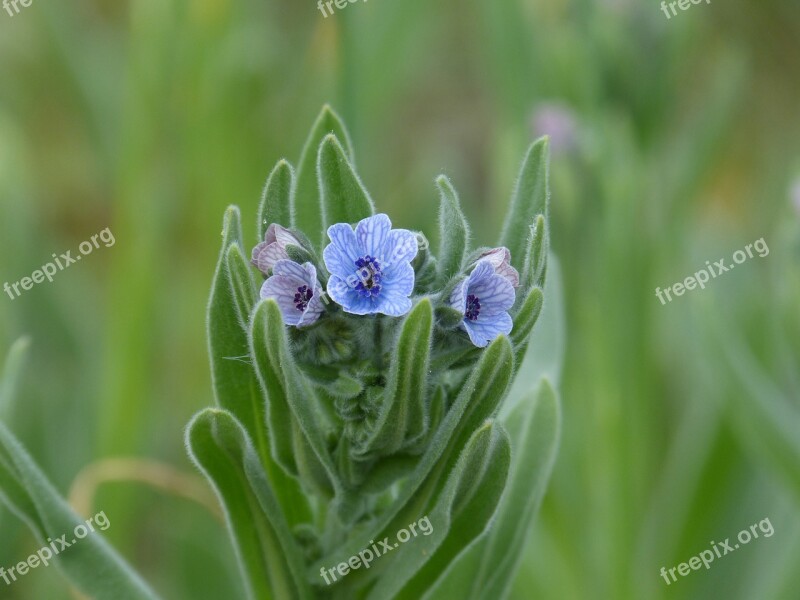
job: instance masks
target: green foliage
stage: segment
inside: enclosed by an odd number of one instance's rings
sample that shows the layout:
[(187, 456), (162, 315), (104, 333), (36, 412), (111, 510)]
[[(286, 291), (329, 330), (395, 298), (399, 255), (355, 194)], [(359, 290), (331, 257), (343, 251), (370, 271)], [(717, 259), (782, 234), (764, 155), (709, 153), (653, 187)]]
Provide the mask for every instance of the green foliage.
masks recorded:
[(323, 240), (326, 239), (325, 232), (330, 225), (337, 223), (354, 223), (374, 214), (374, 206), (366, 190), (356, 174), (344, 148), (335, 135), (329, 134), (323, 140), (319, 148), (317, 167), (317, 174), (319, 179), (320, 201)]
[[(63, 536), (69, 547), (63, 550), (57, 541), (56, 545), (63, 553), (51, 552), (51, 559), (79, 591), (101, 600), (154, 600), (158, 597), (127, 564), (124, 560), (96, 531), (77, 541), (73, 537), (75, 528), (83, 522), (56, 490), (20, 443), (8, 429), (4, 423), (0, 423), (0, 498), (13, 514), (26, 523), (43, 548), (50, 546), (50, 540), (58, 540)], [(10, 402), (15, 393), (14, 389), (23, 360), (26, 343), (17, 343), (12, 349), (0, 385), (5, 401)]]
[(318, 174), (318, 162), (321, 158), (319, 151), (324, 138), (331, 134), (335, 136), (344, 152), (345, 157), (352, 161), (352, 152), (350, 138), (339, 118), (327, 104), (322, 110), (314, 125), (303, 149), (299, 163), (295, 188), (291, 198), (291, 207), (292, 225), (295, 229), (306, 232), (315, 245), (320, 243), (324, 234), (320, 182)]
[(440, 245), (437, 259), (439, 284), (443, 284), (460, 272), (466, 253), (469, 235), (469, 226), (461, 210), (458, 196), (449, 179), (444, 176), (439, 176), (436, 181), (440, 194), (439, 225)]
[(536, 216), (543, 215), (545, 227), (549, 214), (549, 140), (544, 136), (531, 145), (523, 162), (504, 225), (500, 245), (508, 248), (511, 252), (512, 262), (521, 272), (528, 273), (533, 269), (539, 277), (543, 277), (543, 270), (540, 270), (539, 262), (528, 258), (535, 253), (535, 257), (546, 261), (546, 247), (542, 248), (546, 235), (544, 228), (536, 234), (539, 223)]
[[(186, 428), (186, 445), (190, 458), (215, 491), (223, 510), (246, 594), (251, 599), (302, 600), (315, 598), (412, 599), (428, 594), (448, 576), (468, 581), (475, 573), (464, 561), (480, 548), (481, 577), (474, 585), (501, 598), (518, 563), (501, 559), (497, 548), (505, 542), (519, 551), (545, 489), (558, 432), (556, 399), (548, 383), (536, 402), (529, 392), (507, 421), (497, 419), (543, 305), (544, 266), (548, 249), (545, 202), (537, 195), (531, 200), (518, 190), (512, 209), (528, 223), (511, 227), (512, 243), (526, 253), (524, 274), (529, 286), (520, 289), (511, 337), (499, 335), (485, 348), (476, 348), (462, 329), (467, 316), (447, 304), (451, 292), (476, 264), (467, 260), (469, 228), (452, 185), (443, 175), (436, 180), (441, 196), (439, 257), (423, 245), (411, 265), (416, 273), (412, 307), (403, 318), (349, 315), (327, 298), (322, 319), (303, 327), (286, 327), (280, 305), (272, 298), (260, 299), (256, 270), (250, 265), (238, 208), (229, 206), (223, 221), (221, 245), (207, 308), (208, 348), (216, 407), (198, 412)], [(295, 177), (290, 163), (281, 160), (269, 176), (258, 212), (258, 241), (272, 222), (292, 223), (296, 243), (284, 247), (290, 260), (314, 263), (324, 281), (327, 276), (319, 261), (318, 234), (334, 222), (354, 223), (375, 213), (372, 202), (354, 169), (348, 135), (334, 113), (326, 107), (311, 132)], [(0, 424), (0, 489), (7, 504), (42, 538), (73, 528), (78, 521), (6, 428)], [(75, 585), (99, 598), (154, 598), (146, 586), (99, 537), (93, 537), (57, 561)], [(389, 556), (377, 556), (370, 568), (358, 569), (333, 582), (323, 581), (319, 572), (351, 561), (352, 556), (426, 517), (432, 530), (401, 545)], [(9, 413), (11, 391), (25, 344), (16, 345), (9, 358), (10, 371), (0, 388), (0, 412)], [(525, 168), (526, 186), (541, 190), (541, 143)], [(504, 573), (499, 583), (490, 570)]]
[(248, 593), (253, 598), (295, 599), (312, 598), (309, 587), (303, 578), (301, 553), (252, 444), (246, 432), (231, 413), (216, 409), (207, 409), (195, 416), (187, 428), (186, 441), (192, 459), (213, 485), (225, 510), (226, 519), (237, 553)]
[(267, 180), (263, 193), (261, 203), (259, 204), (257, 226), (257, 240), (263, 240), (269, 223), (277, 223), (287, 228), (293, 221), (291, 212), (292, 206), (291, 202), (292, 194), (295, 184), (295, 174), (291, 164), (284, 160), (280, 160), (276, 165)]
[[(424, 247), (414, 265), (420, 297), (402, 321), (383, 316), (352, 317), (329, 305), (323, 318), (308, 328), (286, 329), (278, 304), (270, 299), (255, 303), (255, 286), (246, 269), (236, 210), (230, 208), (223, 234), (224, 263), (217, 270), (209, 314), (212, 360), (220, 410), (204, 410), (191, 424), (186, 437), (193, 459), (212, 482), (227, 511), (229, 526), (251, 597), (313, 597), (418, 598), (446, 575), (470, 579), (473, 567), (458, 570), (466, 548), (481, 548), (483, 558), (505, 539), (519, 550), (544, 490), (555, 450), (558, 426), (555, 395), (547, 385), (536, 403), (530, 393), (505, 424), (494, 419), (513, 381), (515, 360), (519, 361), (541, 311), (548, 246), (547, 225), (546, 141), (539, 141), (528, 154), (504, 238), (517, 252), (524, 282), (510, 340), (502, 335), (482, 351), (474, 347), (459, 328), (464, 316), (445, 302), (467, 266), (469, 228), (452, 184), (443, 175), (437, 179), (441, 200), (439, 223), (441, 242), (436, 258)], [(354, 223), (374, 213), (373, 203), (355, 172), (347, 134), (333, 112), (325, 108), (313, 129), (302, 155), (292, 202), (293, 232), (302, 240), (304, 231), (313, 238), (334, 222)], [(319, 571), (338, 565), (425, 515), (430, 519), (434, 531), (336, 582), (323, 583)], [(286, 191), (293, 177), (288, 163), (279, 163), (269, 180), (260, 211), (259, 234), (264, 233), (263, 215), (285, 215)], [(292, 498), (280, 497), (287, 478), (312, 498), (308, 520), (286, 517)], [(318, 263), (315, 248), (288, 246), (289, 259)], [(486, 574), (476, 586), (504, 594), (507, 589)], [(495, 557), (506, 582), (518, 565)], [(317, 188), (310, 185), (311, 156), (316, 155)], [(511, 515), (517, 510), (526, 529), (514, 528)], [(436, 277), (424, 277), (433, 267)]]

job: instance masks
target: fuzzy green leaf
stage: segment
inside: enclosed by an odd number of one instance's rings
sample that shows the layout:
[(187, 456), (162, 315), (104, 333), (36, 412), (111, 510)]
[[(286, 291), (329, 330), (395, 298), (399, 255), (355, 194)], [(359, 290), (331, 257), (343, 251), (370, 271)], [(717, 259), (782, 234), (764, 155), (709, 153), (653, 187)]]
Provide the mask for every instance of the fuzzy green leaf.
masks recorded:
[[(64, 534), (70, 545), (68, 551), (54, 555), (50, 559), (80, 591), (100, 600), (154, 600), (157, 596), (112, 547), (95, 531), (86, 537), (74, 542), (75, 527), (85, 523), (66, 503), (20, 443), (4, 424), (0, 422), (0, 500), (31, 529), (42, 547), (48, 546), (48, 539), (57, 540)], [(6, 402), (10, 402), (23, 360), (26, 342), (22, 341), (14, 345), (8, 359), (0, 387)], [(108, 515), (109, 521), (114, 521), (114, 515)]]
[(427, 512), (432, 530), (430, 534), (413, 538), (399, 548), (389, 568), (370, 594), (368, 600), (399, 599), (418, 600), (431, 581), (436, 579), (461, 552), (485, 529), (496, 509), (506, 484), (511, 455), (508, 437), (503, 428), (493, 421), (488, 421), (473, 434), (467, 443), (454, 468), (449, 474), (447, 483), (432, 509)]
[(239, 244), (233, 243), (229, 246), (226, 256), (226, 265), (233, 298), (240, 326), (246, 331), (249, 323), (249, 316), (256, 298), (256, 291), (251, 269), (244, 257)]
[(291, 164), (284, 160), (280, 160), (270, 174), (265, 185), (258, 211), (257, 232), (259, 241), (263, 241), (269, 224), (276, 223), (288, 228), (292, 224), (291, 208), (292, 210), (291, 199), (292, 190), (295, 184), (295, 175)]
[(241, 231), (238, 208), (230, 207), (225, 214), (222, 237), (222, 246), (212, 286), (208, 308), (207, 329), (213, 388), (217, 405), (231, 412), (244, 427), (255, 444), (272, 484), (281, 492), (281, 503), (293, 525), (307, 519), (309, 514), (308, 504), (297, 483), (292, 480), (276, 465), (270, 452), (270, 440), (265, 421), (266, 411), (259, 384), (253, 368), (249, 361), (249, 344), (246, 330), (241, 327), (240, 310), (232, 299), (234, 284), (228, 268), (228, 257), (232, 245), (241, 248)]
[(341, 143), (350, 162), (353, 162), (352, 147), (349, 136), (338, 115), (326, 104), (314, 124), (302, 151), (298, 167), (296, 182), (291, 205), (292, 227), (308, 233), (313, 239), (314, 244), (319, 242), (319, 232), (323, 230), (322, 223), (321, 201), (317, 171), (318, 152), (323, 139), (329, 134), (334, 134)]
[(464, 319), (464, 315), (456, 309), (445, 305), (437, 307), (435, 311), (436, 321), (437, 326), (438, 326), (445, 330), (450, 330), (459, 326)]
[(249, 599), (299, 599), (312, 597), (309, 586), (303, 579), (303, 559), (271, 486), (264, 473), (249, 436), (231, 413), (216, 409), (206, 409), (194, 417), (187, 429), (186, 440), (191, 458), (213, 486), (224, 508), (229, 530), (236, 550)]
[(232, 297), (234, 285), (228, 269), (228, 255), (233, 244), (241, 247), (242, 236), (239, 212), (236, 207), (229, 207), (225, 213), (222, 236), (222, 245), (212, 286), (208, 308), (207, 329), (213, 386), (217, 405), (233, 413), (263, 451), (266, 438), (263, 403), (259, 397), (257, 384), (251, 366), (248, 362), (248, 345), (246, 332), (242, 330), (239, 311)]
[(275, 458), (289, 473), (300, 476), (326, 497), (341, 488), (333, 461), (325, 441), (325, 435), (315, 413), (316, 395), (300, 372), (289, 349), (285, 326), (277, 303), (270, 298), (257, 304), (252, 318), (250, 346), (259, 380), (265, 393), (267, 406), (267, 419), (272, 437), (272, 447)]
[(544, 287), (547, 267), (547, 261), (549, 249), (549, 239), (548, 224), (544, 215), (538, 215), (530, 229), (530, 234), (527, 245), (527, 249), (524, 268), (521, 279), (521, 289), (527, 292), (531, 286)]
[(511, 251), (512, 264), (520, 271), (524, 271), (525, 255), (528, 244), (530, 228), (534, 223), (536, 216), (542, 214), (547, 221), (549, 208), (549, 139), (545, 136), (534, 142), (530, 147), (523, 162), (520, 173), (512, 198), (510, 208), (507, 214), (500, 243)]
[(433, 600), (444, 595), (471, 600), (480, 600), (484, 598), (503, 598), (522, 557), (522, 551), (530, 533), (531, 527), (547, 486), (557, 450), (560, 427), (560, 414), (557, 396), (548, 382), (544, 379), (536, 395), (532, 393), (513, 410), (500, 418), (507, 429), (511, 440), (512, 460), (508, 486), (502, 499), (491, 528), (486, 535), (457, 558), (442, 577), (423, 595), (417, 596), (428, 600)]
[[(83, 522), (62, 498), (15, 437), (4, 425), (0, 422), (0, 497), (9, 509), (29, 526), (42, 546), (48, 546), (47, 539), (57, 539), (66, 533), (68, 542), (72, 538), (75, 528)], [(74, 585), (84, 593), (101, 600), (137, 600), (158, 598), (155, 594), (98, 533), (93, 533), (71, 545), (68, 552), (56, 555), (51, 559)]]
[(544, 296), (543, 291), (537, 287), (532, 289), (524, 301), (518, 312), (513, 318), (513, 327), (510, 336), (515, 350), (525, 350), (531, 333), (541, 313), (544, 301)]
[[(507, 338), (500, 336), (482, 352), (481, 357), (450, 408), (446, 413), (427, 450), (404, 485), (398, 497), (377, 522), (353, 533), (347, 542), (330, 554), (319, 560), (308, 570), (309, 581), (318, 582), (320, 567), (343, 562), (363, 548), (369, 547), (370, 541), (393, 535), (399, 530), (420, 517), (443, 484), (445, 474), (450, 473), (473, 432), (495, 413), (500, 402), (508, 390), (513, 367), (512, 349)], [(363, 579), (377, 577), (386, 567), (386, 563), (376, 562), (368, 572), (359, 571), (348, 575), (343, 585), (356, 587), (363, 583)]]
[(363, 454), (378, 453), (389, 456), (424, 435), (427, 424), (426, 390), (432, 331), (433, 315), (431, 301), (424, 299), (413, 308), (405, 319), (391, 361), (391, 368), (384, 394), (384, 400), (372, 434), (362, 450)]
[(437, 257), (438, 283), (443, 284), (459, 273), (462, 267), (467, 249), (469, 234), (469, 227), (467, 221), (462, 212), (458, 196), (449, 179), (442, 175), (437, 178), (436, 183), (440, 192), (439, 226), (440, 242), (439, 250)]
[[(330, 225), (337, 223), (354, 223), (374, 214), (374, 205), (348, 158), (347, 153), (335, 135), (327, 135), (320, 144), (317, 167), (321, 198), (322, 226), (319, 231), (323, 246), (327, 238), (325, 233)], [(307, 230), (311, 236), (315, 235), (315, 230)]]

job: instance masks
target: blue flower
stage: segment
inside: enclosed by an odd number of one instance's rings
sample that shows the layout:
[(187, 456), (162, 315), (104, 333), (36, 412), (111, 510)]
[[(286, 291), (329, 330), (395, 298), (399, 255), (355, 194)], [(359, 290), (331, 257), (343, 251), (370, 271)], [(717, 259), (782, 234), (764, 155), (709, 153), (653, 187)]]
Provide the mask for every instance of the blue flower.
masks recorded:
[(273, 267), (273, 275), (264, 282), (260, 291), (261, 299), (272, 298), (276, 300), (282, 313), (284, 323), (299, 327), (310, 325), (318, 320), (324, 309), (321, 298), (322, 289), (317, 279), (315, 266), (308, 262), (301, 265), (289, 260), (281, 259), (276, 262)]
[(350, 225), (341, 223), (332, 225), (327, 232), (331, 242), (323, 251), (324, 262), (331, 276), (327, 286), (328, 293), (333, 300), (342, 306), (345, 312), (359, 315), (379, 313), (391, 316), (401, 316), (410, 310), (412, 303), (409, 297), (413, 290), (415, 278), (410, 262), (416, 256), (418, 248), (415, 235), (408, 230), (392, 229), (390, 219), (383, 213), (361, 220), (354, 230)]
[(467, 332), (471, 341), (475, 346), (484, 347), (501, 334), (508, 335), (513, 327), (512, 319), (507, 311), (513, 306), (515, 299), (514, 287), (506, 277), (497, 273), (489, 260), (480, 260), (469, 276), (456, 286), (449, 299), (449, 305), (462, 313), (464, 317), (460, 326)]

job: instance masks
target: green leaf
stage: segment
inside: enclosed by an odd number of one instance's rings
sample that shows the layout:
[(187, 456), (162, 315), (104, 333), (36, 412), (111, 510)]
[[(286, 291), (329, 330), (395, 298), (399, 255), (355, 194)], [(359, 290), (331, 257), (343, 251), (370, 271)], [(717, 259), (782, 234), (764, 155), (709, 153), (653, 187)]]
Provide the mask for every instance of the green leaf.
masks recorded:
[(512, 460), (507, 487), (492, 525), (486, 535), (456, 558), (442, 576), (420, 598), (428, 600), (444, 597), (461, 598), (465, 600), (481, 600), (485, 598), (504, 598), (516, 571), (535, 516), (545, 492), (557, 450), (560, 427), (560, 411), (557, 397), (549, 382), (543, 380), (536, 394), (529, 393), (525, 400), (500, 419), (508, 431), (511, 442)]
[(303, 577), (303, 561), (301, 552), (295, 541), (272, 488), (262, 469), (261, 463), (245, 430), (230, 412), (217, 409), (206, 409), (195, 416), (187, 428), (186, 439), (191, 458), (211, 483), (224, 507), (227, 523), (239, 561), (249, 598), (258, 600), (272, 598), (279, 599), (312, 598), (310, 589)]
[(512, 343), (515, 349), (524, 351), (526, 347), (532, 331), (541, 313), (544, 301), (544, 292), (537, 287), (532, 289), (524, 301), (518, 312), (513, 318), (513, 327), (510, 335)]
[(228, 258), (232, 245), (241, 248), (241, 229), (238, 208), (230, 207), (225, 214), (222, 236), (222, 246), (215, 273), (208, 306), (207, 331), (213, 388), (217, 405), (231, 412), (244, 427), (255, 444), (272, 484), (281, 492), (281, 503), (293, 525), (308, 520), (310, 513), (307, 502), (297, 483), (287, 476), (275, 463), (270, 453), (270, 442), (265, 420), (266, 411), (258, 380), (249, 359), (249, 345), (247, 333), (241, 326), (241, 309), (233, 299), (234, 283), (228, 268)]
[(512, 198), (510, 208), (507, 214), (500, 243), (511, 251), (512, 264), (520, 271), (524, 273), (525, 253), (528, 243), (530, 228), (534, 223), (535, 217), (541, 214), (547, 221), (549, 208), (549, 139), (545, 136), (534, 142), (530, 147), (523, 162), (518, 180)]
[(312, 128), (311, 132), (302, 151), (298, 167), (296, 182), (291, 204), (292, 228), (306, 232), (311, 236), (314, 243), (319, 243), (319, 233), (323, 230), (322, 207), (317, 170), (318, 152), (324, 138), (329, 134), (334, 134), (341, 143), (350, 162), (353, 163), (352, 147), (349, 137), (340, 119), (329, 106), (325, 105)]
[(437, 326), (445, 330), (452, 330), (459, 326), (464, 319), (464, 314), (456, 309), (446, 305), (437, 306), (435, 313)]
[[(508, 437), (502, 427), (493, 421), (488, 421), (471, 436), (448, 478), (447, 483), (432, 509), (426, 512), (432, 530), (430, 534), (412, 538), (400, 547), (383, 577), (376, 584), (367, 600), (398, 599), (418, 600), (427, 588), (470, 543), (484, 531), (496, 509), (506, 484), (511, 455)], [(448, 594), (449, 598), (458, 597)]]
[(547, 265), (547, 261), (549, 249), (549, 238), (548, 225), (544, 215), (538, 215), (530, 229), (530, 234), (527, 245), (527, 249), (524, 268), (521, 279), (521, 289), (526, 292), (533, 286), (544, 287)]
[[(96, 531), (75, 542), (75, 528), (86, 523), (66, 503), (20, 443), (4, 424), (0, 422), (0, 498), (10, 511), (27, 524), (43, 548), (49, 546), (48, 539), (56, 540), (65, 535), (65, 541), (71, 544), (67, 552), (55, 553), (49, 558), (80, 591), (99, 600), (131, 600), (156, 599), (156, 595), (113, 548)], [(16, 342), (10, 353), (0, 387), (4, 396), (12, 393), (20, 371), (27, 341)], [(109, 522), (114, 521), (114, 515), (108, 515)], [(42, 552), (40, 560), (47, 557)], [(11, 398), (6, 396), (5, 401), (10, 402)]]
[(515, 380), (503, 406), (504, 412), (513, 408), (527, 397), (530, 391), (537, 388), (543, 376), (556, 385), (560, 381), (566, 337), (563, 294), (559, 264), (555, 257), (551, 255), (547, 287), (544, 291), (544, 303), (533, 334), (527, 341), (515, 347), (517, 365)]
[(226, 256), (226, 265), (233, 298), (239, 323), (243, 330), (247, 331), (249, 319), (256, 297), (256, 290), (251, 269), (243, 255), (240, 246), (233, 242), (229, 247)]
[[(321, 198), (322, 226), (319, 230), (323, 246), (326, 240), (326, 231), (329, 226), (336, 223), (354, 223), (374, 214), (374, 205), (348, 158), (345, 150), (335, 135), (327, 135), (323, 140), (319, 149), (317, 168)], [(309, 235), (314, 235), (314, 230), (309, 230)]]
[(363, 455), (376, 453), (390, 455), (418, 439), (425, 433), (427, 424), (426, 392), (432, 331), (433, 315), (431, 302), (427, 298), (422, 300), (413, 308), (405, 319), (391, 361), (391, 368), (383, 397), (383, 403), (375, 424), (372, 434), (361, 451)]
[(17, 392), (18, 384), (22, 369), (26, 359), (30, 345), (30, 338), (26, 337), (22, 337), (15, 341), (11, 347), (7, 356), (4, 368), (2, 381), (0, 379), (0, 422), (8, 422), (13, 409), (13, 400)]
[(440, 241), (439, 251), (437, 257), (438, 280), (441, 285), (457, 275), (461, 270), (467, 249), (469, 234), (469, 227), (467, 221), (462, 212), (457, 194), (449, 179), (443, 175), (437, 178), (436, 183), (440, 192), (439, 227)]
[(262, 196), (258, 211), (257, 232), (259, 241), (263, 241), (268, 227), (271, 223), (276, 223), (288, 228), (293, 223), (291, 212), (292, 207), (291, 200), (292, 190), (295, 184), (295, 175), (291, 164), (282, 159), (276, 165), (268, 177)]
[(228, 255), (233, 244), (241, 247), (242, 233), (238, 208), (232, 206), (227, 209), (224, 217), (222, 246), (213, 280), (208, 307), (207, 332), (213, 384), (217, 405), (233, 413), (245, 427), (252, 438), (258, 442), (258, 446), (263, 449), (266, 436), (264, 429), (264, 411), (251, 365), (247, 362), (248, 354), (247, 337), (240, 324), (240, 314), (232, 295), (234, 287), (228, 268)]
[[(482, 352), (481, 357), (448, 411), (413, 473), (408, 478), (394, 503), (381, 516), (376, 523), (355, 528), (345, 544), (316, 562), (308, 571), (309, 581), (318, 582), (320, 568), (347, 561), (349, 557), (370, 545), (370, 541), (393, 535), (400, 529), (423, 514), (429, 502), (441, 487), (446, 474), (450, 473), (473, 432), (492, 416), (508, 390), (513, 368), (513, 356), (510, 344), (506, 337), (500, 336)], [(367, 573), (362, 572), (350, 573), (343, 584), (348, 587), (362, 585), (365, 578), (377, 577), (386, 567), (377, 562)]]
[(272, 437), (272, 451), (277, 461), (292, 475), (299, 475), (325, 497), (342, 490), (332, 457), (327, 447), (325, 436), (316, 415), (316, 395), (299, 370), (292, 356), (279, 307), (273, 299), (266, 299), (257, 305), (253, 314), (251, 329), (250, 350), (267, 403), (267, 420)]
[(797, 499), (800, 499), (800, 439), (797, 433), (800, 428), (800, 414), (791, 398), (780, 389), (759, 363), (758, 359), (747, 346), (742, 335), (729, 327), (726, 320), (720, 318), (719, 314), (708, 309), (704, 321), (716, 343), (714, 347), (723, 349), (720, 357), (736, 388), (736, 393), (730, 394), (728, 413), (734, 426), (734, 431), (748, 449), (772, 470), (778, 474)]

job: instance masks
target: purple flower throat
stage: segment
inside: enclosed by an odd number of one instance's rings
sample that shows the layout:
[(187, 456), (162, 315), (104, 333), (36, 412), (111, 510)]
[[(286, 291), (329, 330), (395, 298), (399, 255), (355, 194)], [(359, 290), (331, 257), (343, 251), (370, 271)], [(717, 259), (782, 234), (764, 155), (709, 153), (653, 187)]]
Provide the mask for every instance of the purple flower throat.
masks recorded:
[(294, 296), (294, 304), (297, 310), (301, 312), (305, 311), (306, 307), (313, 296), (313, 291), (309, 289), (307, 285), (303, 285), (297, 288), (297, 292)]
[(380, 265), (376, 258), (367, 255), (355, 261), (355, 264), (358, 268), (357, 275), (359, 282), (355, 285), (355, 289), (361, 297), (369, 298), (377, 296), (381, 290), (381, 284), (382, 273)]
[(472, 321), (476, 321), (480, 313), (481, 305), (478, 297), (470, 293), (467, 298), (465, 316), (468, 320)]

